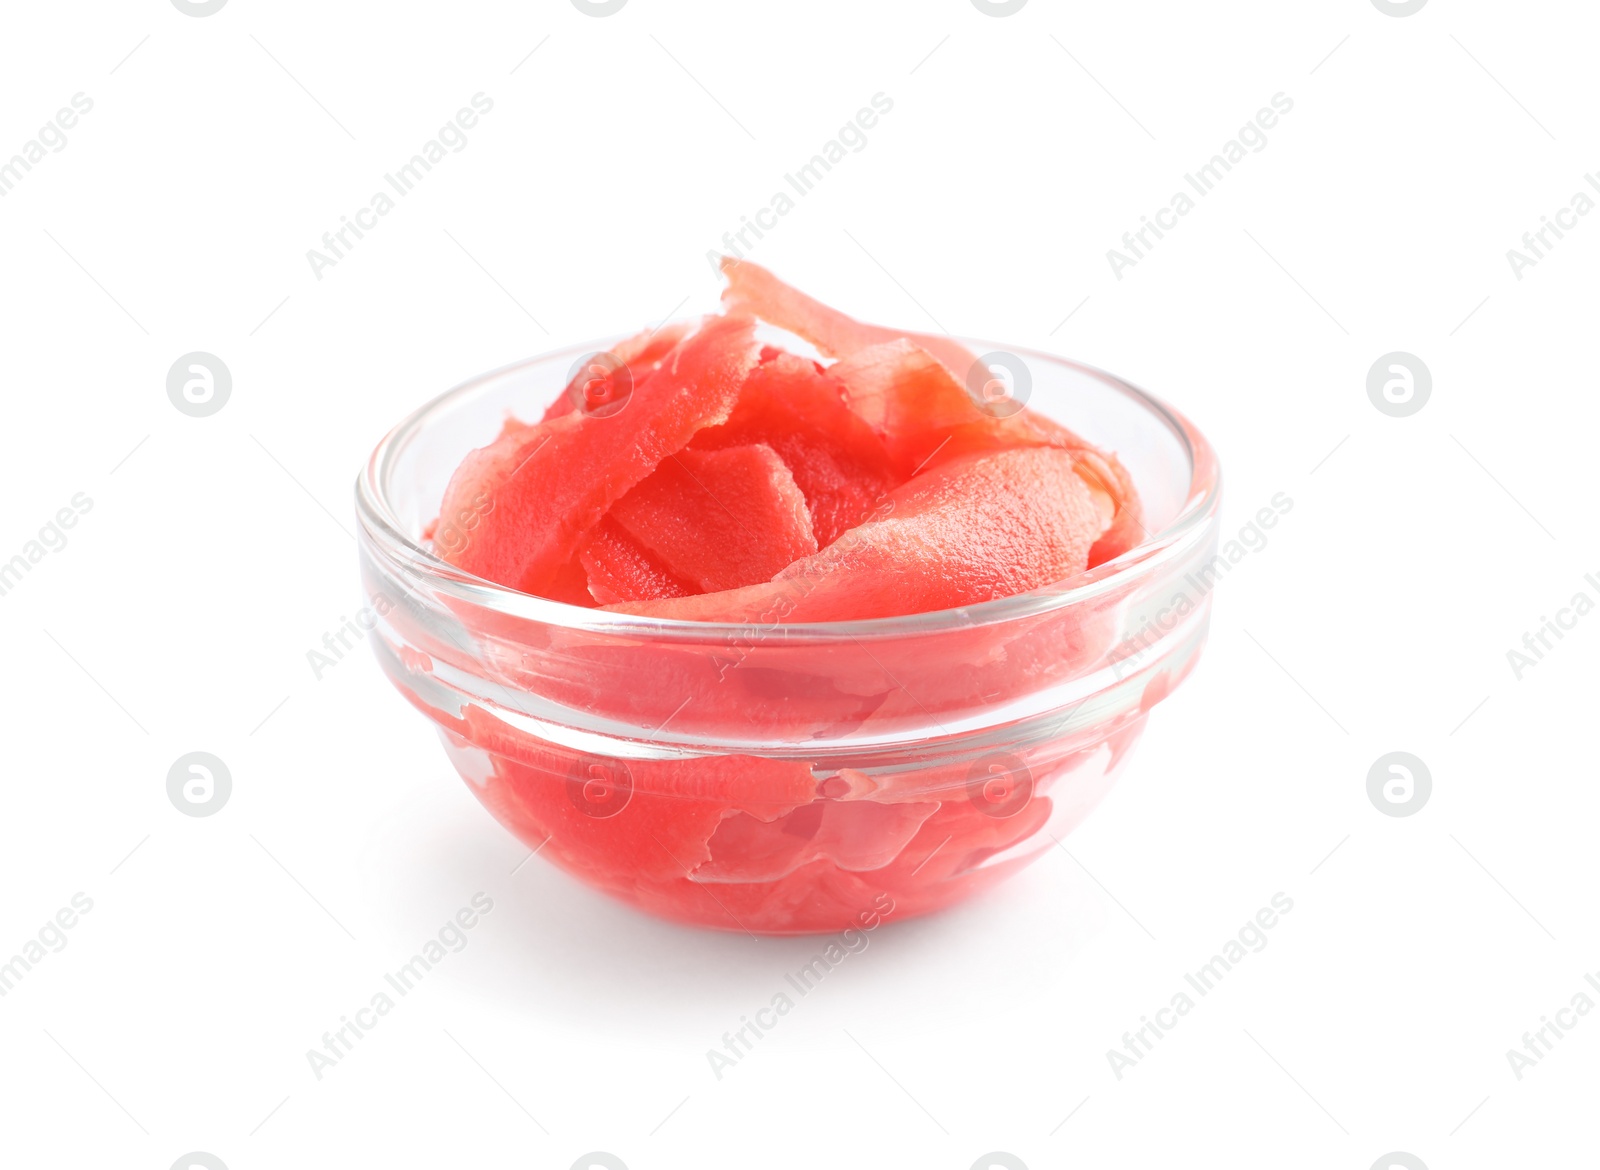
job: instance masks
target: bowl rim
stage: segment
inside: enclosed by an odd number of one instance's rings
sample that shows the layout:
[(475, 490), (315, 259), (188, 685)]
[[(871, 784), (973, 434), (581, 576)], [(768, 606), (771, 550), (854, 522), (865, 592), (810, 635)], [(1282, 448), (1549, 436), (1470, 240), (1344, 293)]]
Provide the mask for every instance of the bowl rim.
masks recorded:
[(1221, 471), (1214, 450), (1200, 430), (1180, 412), (1153, 395), (1116, 375), (1056, 354), (978, 339), (955, 338), (983, 353), (997, 350), (1067, 368), (1098, 380), (1141, 407), (1176, 438), (1190, 461), (1190, 483), (1183, 506), (1165, 527), (1125, 553), (1086, 572), (1023, 593), (961, 607), (879, 618), (807, 623), (715, 622), (639, 615), (582, 607), (522, 592), (457, 569), (407, 534), (387, 497), (386, 487), (398, 452), (408, 440), (463, 399), (529, 367), (609, 349), (633, 334), (621, 334), (545, 352), (477, 375), (441, 393), (404, 417), (378, 442), (355, 481), (356, 511), (363, 553), (377, 553), (410, 584), (422, 585), (430, 592), (506, 616), (583, 633), (693, 641), (737, 637), (758, 629), (764, 638), (826, 642), (927, 635), (1040, 616), (1095, 599), (1136, 579), (1155, 575), (1163, 565), (1182, 558), (1213, 531), (1220, 503)]

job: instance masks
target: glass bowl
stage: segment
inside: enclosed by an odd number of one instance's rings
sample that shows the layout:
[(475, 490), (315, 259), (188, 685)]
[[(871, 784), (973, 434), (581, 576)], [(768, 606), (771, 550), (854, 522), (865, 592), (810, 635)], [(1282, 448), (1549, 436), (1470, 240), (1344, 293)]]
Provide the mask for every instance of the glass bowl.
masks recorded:
[(1005, 353), (1025, 367), (1028, 404), (1121, 458), (1145, 507), (1145, 543), (1087, 573), (1029, 593), (950, 610), (868, 621), (750, 625), (663, 620), (587, 609), (524, 594), (462, 572), (433, 554), (426, 538), (449, 478), (468, 451), (494, 439), (508, 413), (532, 420), (564, 389), (577, 359), (613, 344), (603, 341), (531, 359), (460, 384), (403, 420), (378, 445), (357, 483), (361, 575), (376, 622), (369, 635), (380, 664), (402, 694), (437, 726), (449, 757), (480, 801), (531, 850), (592, 886), (651, 913), (696, 926), (761, 934), (828, 933), (931, 912), (994, 886), (1065, 836), (1094, 808), (1124, 766), (1150, 711), (1195, 665), (1208, 629), (1220, 490), (1217, 460), (1203, 436), (1180, 414), (1122, 380), (1055, 356), (973, 341), (974, 353)]

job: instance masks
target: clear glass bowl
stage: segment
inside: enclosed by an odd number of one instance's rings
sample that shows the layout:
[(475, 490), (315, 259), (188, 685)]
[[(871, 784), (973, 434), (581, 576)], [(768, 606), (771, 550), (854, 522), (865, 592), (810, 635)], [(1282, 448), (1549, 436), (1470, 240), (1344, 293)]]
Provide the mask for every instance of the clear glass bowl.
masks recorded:
[(697, 926), (770, 934), (831, 932), (934, 911), (996, 884), (1071, 831), (1107, 792), (1143, 730), (1146, 715), (1194, 666), (1207, 635), (1220, 488), (1218, 465), (1206, 440), (1183, 416), (1117, 378), (1054, 356), (977, 342), (974, 352), (1005, 351), (1025, 363), (1032, 384), (1028, 404), (1119, 456), (1142, 494), (1148, 538), (1139, 547), (1081, 576), (1033, 592), (958, 609), (868, 621), (763, 626), (661, 620), (585, 609), (520, 593), (462, 572), (435, 556), (422, 534), (436, 517), (445, 485), (467, 452), (494, 439), (507, 414), (535, 419), (565, 386), (577, 357), (607, 347), (605, 341), (532, 359), (466, 382), (404, 419), (377, 447), (357, 484), (361, 572), (377, 621), (370, 638), (380, 664), (404, 696), (437, 725), (449, 756), (482, 804), (542, 858), (640, 909)]

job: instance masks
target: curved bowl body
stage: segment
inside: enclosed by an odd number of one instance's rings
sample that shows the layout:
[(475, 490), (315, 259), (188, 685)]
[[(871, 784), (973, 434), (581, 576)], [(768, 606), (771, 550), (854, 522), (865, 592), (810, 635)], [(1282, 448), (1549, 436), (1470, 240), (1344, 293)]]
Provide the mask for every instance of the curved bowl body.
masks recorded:
[(379, 620), (370, 637), (383, 668), (405, 697), (437, 725), (451, 759), (484, 805), (531, 849), (590, 884), (657, 915), (706, 927), (773, 934), (841, 931), (935, 910), (999, 882), (1070, 831), (1107, 791), (1143, 730), (1146, 715), (1193, 667), (1207, 634), (1220, 486), (1215, 458), (1202, 436), (1180, 415), (1118, 379), (1055, 357), (1012, 349), (1031, 375), (1030, 405), (1117, 454), (1133, 476), (1146, 509), (1147, 541), (1117, 559), (1054, 587), (961, 609), (855, 623), (743, 625), (666, 621), (584, 609), (518, 593), (459, 571), (434, 555), (421, 535), (436, 516), (445, 484), (466, 453), (496, 436), (507, 413), (534, 418), (563, 388), (575, 359), (605, 343), (540, 357), (462, 384), (406, 419), (379, 444), (357, 485), (363, 587)]

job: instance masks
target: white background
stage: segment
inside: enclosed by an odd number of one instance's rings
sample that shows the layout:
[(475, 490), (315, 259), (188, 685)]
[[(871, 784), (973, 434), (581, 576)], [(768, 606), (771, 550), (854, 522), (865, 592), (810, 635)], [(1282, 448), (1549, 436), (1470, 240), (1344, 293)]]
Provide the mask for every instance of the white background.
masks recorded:
[[(1505, 1056), (1598, 972), (1593, 729), (1600, 616), (1590, 615), (1518, 681), (1506, 654), (1600, 571), (1594, 505), (1596, 215), (1516, 280), (1504, 254), (1599, 172), (1591, 4), (1437, 0), (1401, 19), (1362, 1), (1115, 4), (1034, 1), (1000, 19), (963, 0), (767, 4), (636, 1), (600, 20), (561, 0), (451, 4), (237, 0), (201, 19), (160, 0), (7, 4), (0, 32), (0, 159), (82, 91), (95, 107), (0, 203), (2, 561), (80, 491), (94, 507), (0, 604), (9, 758), (0, 840), (0, 959), (83, 891), (94, 907), (0, 1004), (0, 1164), (168, 1168), (185, 1151), (209, 1151), (229, 1167), (566, 1166), (591, 1149), (649, 1167), (911, 1166), (962, 1170), (993, 1149), (1031, 1166), (1367, 1167), (1390, 1150), (1439, 1168), (1568, 1165), (1594, 1158), (1599, 1013), (1517, 1080)], [(818, 945), (680, 930), (614, 905), (535, 860), (485, 814), (363, 648), (316, 680), (305, 655), (358, 604), (350, 484), (371, 446), (398, 417), (459, 380), (523, 356), (711, 307), (718, 291), (704, 257), (878, 91), (895, 109), (751, 255), (825, 300), (870, 319), (1050, 348), (1114, 371), (1175, 402), (1212, 437), (1225, 467), (1224, 537), (1281, 491), (1295, 507), (1217, 592), (1212, 641), (1198, 670), (1156, 713), (1125, 779), (1069, 842), (991, 896), (931, 920), (885, 926), (719, 1083), (704, 1055)], [(304, 1056), (478, 890), (495, 902), (470, 942), (319, 1082)], [(480, 90), (495, 108), (414, 193), (318, 281), (304, 255)], [(1224, 983), (1120, 1081), (1105, 1056), (1279, 890), (1295, 908)], [(1294, 110), (1148, 257), (1116, 279), (1104, 255), (1279, 91)], [(234, 794), (215, 817), (179, 816), (164, 792), (168, 766), (194, 749), (227, 761)], [(192, 349), (220, 355), (235, 379), (224, 410), (196, 420), (168, 403), (166, 370)], [(1418, 815), (1382, 816), (1365, 795), (1368, 766), (1394, 749), (1426, 760), (1435, 788)], [(1396, 420), (1367, 401), (1367, 369), (1393, 349), (1422, 357), (1435, 385), (1422, 412)]]

